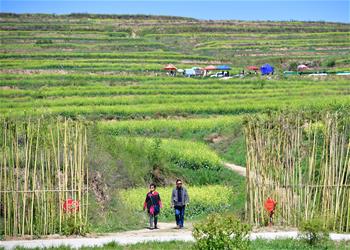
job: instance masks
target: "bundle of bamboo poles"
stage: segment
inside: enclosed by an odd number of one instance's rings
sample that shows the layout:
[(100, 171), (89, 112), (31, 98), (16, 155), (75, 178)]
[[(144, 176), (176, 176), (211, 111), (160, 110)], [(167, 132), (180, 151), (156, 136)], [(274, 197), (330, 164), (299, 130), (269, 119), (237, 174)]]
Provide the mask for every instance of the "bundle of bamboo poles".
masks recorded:
[[(73, 232), (78, 233), (83, 232), (87, 224), (88, 200), (88, 171), (86, 159), (87, 151), (87, 140), (86, 127), (83, 122), (56, 118), (47, 119), (41, 118), (23, 120), (19, 121), (1, 117), (0, 136), (0, 196), (2, 227), (0, 229), (5, 236), (32, 235), (43, 235), (61, 233), (69, 227), (74, 227)], [(63, 209), (64, 202), (70, 198), (79, 203), (79, 209), (68, 211)]]
[(348, 112), (326, 112), (315, 115), (308, 112), (289, 112), (264, 116), (251, 116), (246, 118), (245, 125), (245, 130), (247, 153), (246, 214), (248, 221), (256, 225), (265, 225), (269, 215), (263, 206), (268, 197), (272, 197), (277, 203), (274, 219), (274, 223), (281, 225), (298, 226), (301, 221), (316, 217), (323, 218), (324, 226), (337, 231), (350, 232), (350, 125)]

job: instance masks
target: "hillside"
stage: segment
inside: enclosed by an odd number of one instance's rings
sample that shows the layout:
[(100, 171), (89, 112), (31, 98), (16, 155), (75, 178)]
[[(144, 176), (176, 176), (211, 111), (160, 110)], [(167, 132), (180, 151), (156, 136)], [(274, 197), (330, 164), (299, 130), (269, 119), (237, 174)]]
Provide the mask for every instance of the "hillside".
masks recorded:
[[(21, 15), (2, 13), (0, 17), (1, 42), (0, 47), (0, 114), (13, 119), (25, 116), (56, 115), (72, 118), (93, 121), (94, 127), (89, 136), (91, 153), (89, 157), (90, 177), (92, 189), (91, 221), (94, 225), (93, 231), (112, 231), (138, 227), (143, 223), (143, 214), (137, 209), (138, 200), (126, 201), (121, 198), (127, 188), (134, 188), (132, 197), (147, 191), (147, 184), (152, 181), (162, 186), (171, 186), (177, 177), (183, 178), (187, 185), (204, 187), (202, 193), (193, 187), (199, 198), (206, 195), (206, 190), (213, 196), (219, 189), (227, 193), (227, 197), (219, 197), (218, 204), (210, 205), (189, 211), (189, 217), (195, 220), (213, 211), (234, 211), (242, 214), (244, 209), (244, 178), (223, 167), (223, 161), (245, 166), (245, 144), (241, 124), (245, 114), (260, 114), (281, 109), (348, 109), (350, 105), (350, 87), (349, 78), (333, 76), (318, 78), (303, 76), (284, 78), (282, 72), (304, 63), (316, 70), (350, 71), (350, 24), (324, 22), (214, 21), (175, 17), (154, 16), (73, 14), (67, 15), (25, 14)], [(180, 68), (225, 64), (232, 65), (232, 74), (237, 74), (250, 65), (273, 64), (277, 73), (269, 78), (254, 74), (244, 78), (233, 78), (225, 81), (213, 78), (187, 78), (180, 76), (168, 77), (162, 69), (169, 62)], [(169, 211), (161, 220), (172, 219)], [(163, 189), (167, 200), (168, 187)], [(126, 205), (128, 201), (133, 205), (132, 210)], [(219, 206), (219, 202), (225, 202), (224, 208)]]

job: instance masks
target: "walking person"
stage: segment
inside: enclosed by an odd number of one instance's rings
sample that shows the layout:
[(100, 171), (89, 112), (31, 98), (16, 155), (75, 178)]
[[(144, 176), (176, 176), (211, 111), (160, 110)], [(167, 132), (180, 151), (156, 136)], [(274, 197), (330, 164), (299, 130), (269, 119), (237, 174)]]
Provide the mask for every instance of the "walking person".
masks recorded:
[(152, 183), (149, 187), (150, 189), (146, 196), (146, 197), (143, 208), (144, 211), (147, 207), (147, 211), (149, 216), (149, 229), (158, 229), (157, 224), (158, 220), (158, 216), (160, 212), (160, 208), (162, 208), (162, 204), (161, 199), (159, 194), (156, 190), (156, 185)]
[(178, 229), (180, 229), (184, 227), (184, 217), (186, 204), (187, 206), (189, 202), (189, 196), (187, 190), (182, 185), (182, 180), (177, 178), (176, 182), (176, 186), (173, 190), (172, 192), (171, 203), (172, 208), (174, 208), (176, 223)]

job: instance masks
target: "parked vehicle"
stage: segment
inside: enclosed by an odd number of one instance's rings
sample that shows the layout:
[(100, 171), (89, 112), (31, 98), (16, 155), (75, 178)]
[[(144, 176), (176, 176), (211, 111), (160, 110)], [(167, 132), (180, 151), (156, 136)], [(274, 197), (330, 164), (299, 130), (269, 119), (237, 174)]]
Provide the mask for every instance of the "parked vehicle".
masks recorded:
[(185, 69), (184, 74), (186, 77), (201, 76), (205, 73), (204, 72), (201, 68), (197, 67), (194, 67), (190, 69)]
[(224, 77), (224, 74), (222, 72), (218, 72), (214, 74), (209, 77), (213, 77), (214, 79), (214, 77), (219, 78)]

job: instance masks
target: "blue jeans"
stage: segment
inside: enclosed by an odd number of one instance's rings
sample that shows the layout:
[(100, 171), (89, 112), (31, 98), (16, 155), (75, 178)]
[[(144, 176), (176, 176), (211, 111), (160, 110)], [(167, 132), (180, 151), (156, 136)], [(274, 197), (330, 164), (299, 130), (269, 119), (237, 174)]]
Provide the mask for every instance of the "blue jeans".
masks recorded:
[(183, 227), (184, 223), (185, 206), (175, 206), (175, 214), (176, 224), (181, 227)]

